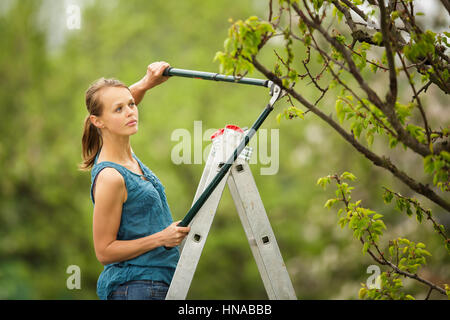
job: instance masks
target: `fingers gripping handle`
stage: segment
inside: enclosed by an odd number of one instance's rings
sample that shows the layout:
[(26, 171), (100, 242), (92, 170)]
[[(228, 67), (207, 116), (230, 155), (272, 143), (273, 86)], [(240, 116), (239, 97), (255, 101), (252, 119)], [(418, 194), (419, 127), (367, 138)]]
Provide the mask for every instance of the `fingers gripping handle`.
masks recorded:
[[(181, 222), (176, 225), (179, 227), (185, 227), (188, 225), (184, 225), (182, 220)], [(165, 246), (163, 247), (167, 250), (170, 250), (175, 247), (169, 247)]]
[(170, 73), (170, 71), (172, 68), (173, 67), (169, 67), (165, 69), (163, 73), (163, 76), (172, 76)]

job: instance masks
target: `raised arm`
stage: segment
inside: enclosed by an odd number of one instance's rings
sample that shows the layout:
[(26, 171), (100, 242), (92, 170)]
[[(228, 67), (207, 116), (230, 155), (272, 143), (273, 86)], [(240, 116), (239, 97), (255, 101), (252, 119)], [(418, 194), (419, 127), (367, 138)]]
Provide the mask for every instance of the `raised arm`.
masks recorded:
[(164, 71), (167, 67), (171, 67), (168, 63), (163, 61), (158, 61), (160, 62), (155, 62), (150, 64), (147, 68), (146, 75), (140, 80), (134, 84), (129, 87), (132, 95), (137, 105), (141, 102), (145, 95), (146, 91), (168, 80), (170, 78), (162, 75)]

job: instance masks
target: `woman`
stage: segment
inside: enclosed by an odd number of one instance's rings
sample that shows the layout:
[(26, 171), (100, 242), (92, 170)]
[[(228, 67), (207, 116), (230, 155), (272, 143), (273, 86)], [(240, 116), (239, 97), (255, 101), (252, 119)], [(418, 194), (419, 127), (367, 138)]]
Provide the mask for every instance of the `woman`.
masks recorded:
[(134, 154), (130, 144), (130, 136), (138, 132), (138, 110), (137, 105), (143, 98), (147, 90), (166, 81), (168, 77), (163, 76), (163, 71), (170, 65), (165, 62), (157, 62), (149, 65), (145, 76), (138, 82), (129, 88), (118, 80), (102, 78), (91, 85), (86, 92), (86, 104), (89, 114), (85, 121), (82, 143), (83, 155), (82, 169), (86, 170), (91, 169), (91, 199), (94, 203), (93, 234), (94, 247), (97, 259), (105, 266), (97, 282), (97, 293), (100, 299), (164, 299), (175, 270), (179, 257), (179, 248), (167, 249), (178, 246), (189, 231), (190, 227), (177, 227), (178, 222), (173, 222), (163, 186), (157, 177)]

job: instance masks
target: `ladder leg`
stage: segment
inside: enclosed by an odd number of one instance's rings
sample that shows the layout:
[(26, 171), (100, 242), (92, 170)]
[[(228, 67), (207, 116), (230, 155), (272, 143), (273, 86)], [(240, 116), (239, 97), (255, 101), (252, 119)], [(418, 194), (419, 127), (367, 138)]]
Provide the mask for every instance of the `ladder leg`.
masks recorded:
[(249, 166), (247, 162), (241, 159), (237, 159), (231, 170), (228, 180), (228, 184), (232, 197), (234, 201), (256, 262), (268, 296), (270, 300), (279, 299), (288, 300), (293, 300), (297, 299), (294, 289), (285, 265), (260, 196)]
[[(165, 300), (185, 300), (190, 286), (208, 234), (213, 220), (229, 174), (228, 173), (212, 193), (192, 221), (190, 226), (191, 230), (186, 239), (182, 250), (181, 255)], [(211, 171), (207, 180), (206, 185), (214, 178), (217, 170), (209, 170)], [(211, 164), (213, 168), (218, 168), (218, 161)], [(197, 192), (197, 195), (202, 192)]]
[[(209, 176), (211, 175), (211, 171), (215, 171), (217, 164), (215, 160), (215, 152), (213, 148), (211, 148), (209, 155), (198, 186), (191, 206), (196, 202), (201, 195), (211, 179), (213, 179)], [(188, 237), (184, 238), (179, 247), (180, 249), (181, 254), (182, 252), (187, 238)]]

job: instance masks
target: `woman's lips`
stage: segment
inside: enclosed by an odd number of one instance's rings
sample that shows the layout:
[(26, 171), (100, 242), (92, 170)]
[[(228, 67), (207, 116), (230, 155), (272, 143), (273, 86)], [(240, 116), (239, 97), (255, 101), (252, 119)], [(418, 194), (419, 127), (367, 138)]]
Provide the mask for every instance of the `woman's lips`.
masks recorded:
[(132, 121), (128, 123), (127, 126), (133, 126), (137, 124), (137, 121)]

